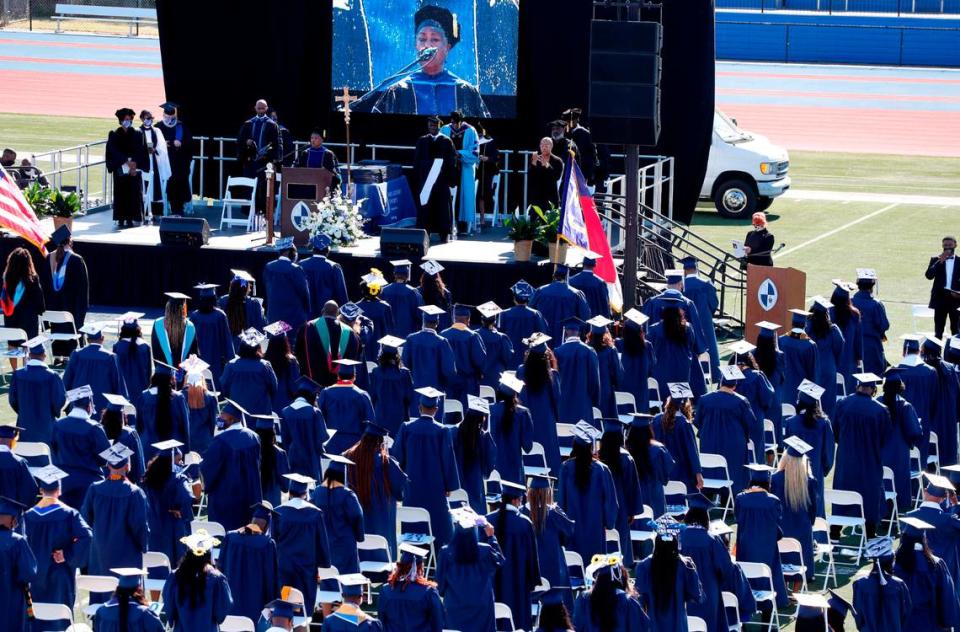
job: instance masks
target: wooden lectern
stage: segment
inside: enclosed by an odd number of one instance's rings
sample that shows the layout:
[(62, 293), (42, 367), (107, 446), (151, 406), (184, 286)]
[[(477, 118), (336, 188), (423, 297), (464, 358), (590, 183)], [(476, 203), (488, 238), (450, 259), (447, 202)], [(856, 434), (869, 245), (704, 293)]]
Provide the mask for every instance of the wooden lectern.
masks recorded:
[(300, 229), (298, 219), (315, 209), (315, 204), (327, 196), (333, 177), (331, 172), (323, 168), (301, 168), (287, 167), (283, 169), (281, 184), (281, 237), (293, 236), (296, 246), (305, 246), (309, 240), (308, 232)]
[(766, 266), (760, 266), (749, 264), (747, 272), (745, 339), (751, 342), (755, 341), (758, 333), (757, 322), (768, 321), (781, 325), (782, 329), (777, 334), (782, 334), (790, 329), (791, 318), (790, 309), (805, 309), (805, 296), (806, 274), (802, 271), (792, 268), (782, 268)]

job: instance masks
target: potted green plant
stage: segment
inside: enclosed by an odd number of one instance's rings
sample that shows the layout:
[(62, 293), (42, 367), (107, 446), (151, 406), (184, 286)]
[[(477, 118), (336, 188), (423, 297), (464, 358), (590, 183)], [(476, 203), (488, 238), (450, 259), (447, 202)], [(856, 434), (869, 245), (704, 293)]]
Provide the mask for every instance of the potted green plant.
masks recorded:
[(50, 215), (52, 202), (53, 192), (51, 188), (42, 185), (38, 182), (34, 181), (23, 191), (25, 199), (31, 207), (38, 218), (42, 218)]
[(70, 192), (65, 195), (62, 191), (58, 190), (52, 195), (50, 214), (53, 218), (55, 230), (62, 225), (66, 225), (72, 232), (73, 226), (73, 218), (81, 212), (81, 201), (79, 196), (74, 192)]
[(514, 255), (516, 261), (525, 262), (530, 260), (532, 251), (533, 241), (536, 237), (537, 229), (535, 222), (530, 216), (517, 215), (506, 218), (504, 223), (509, 229), (508, 236), (514, 243)]
[(541, 221), (537, 229), (537, 240), (543, 243), (547, 246), (550, 261), (555, 263), (565, 261), (567, 246), (566, 242), (558, 241), (558, 238), (562, 216), (560, 210), (556, 208), (551, 208), (544, 212), (536, 206), (531, 209), (540, 216)]

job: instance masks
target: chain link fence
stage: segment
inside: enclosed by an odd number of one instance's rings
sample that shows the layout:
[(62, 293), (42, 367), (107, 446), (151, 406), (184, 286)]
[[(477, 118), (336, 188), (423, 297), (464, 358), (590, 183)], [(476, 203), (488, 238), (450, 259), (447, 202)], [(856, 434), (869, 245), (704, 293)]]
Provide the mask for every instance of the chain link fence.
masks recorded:
[[(0, 28), (35, 31), (56, 31), (110, 35), (153, 37), (158, 35), (155, 12), (156, 4), (154, 0), (0, 0)], [(96, 11), (104, 15), (75, 15), (71, 18), (58, 19), (58, 16), (65, 16), (69, 11), (69, 7), (75, 7), (81, 11), (92, 11), (94, 6), (119, 9), (112, 16), (110, 11)], [(139, 18), (132, 17), (125, 10), (130, 9), (147, 10), (147, 15), (153, 15), (146, 23), (141, 23)], [(68, 9), (64, 12), (58, 11), (58, 4)]]

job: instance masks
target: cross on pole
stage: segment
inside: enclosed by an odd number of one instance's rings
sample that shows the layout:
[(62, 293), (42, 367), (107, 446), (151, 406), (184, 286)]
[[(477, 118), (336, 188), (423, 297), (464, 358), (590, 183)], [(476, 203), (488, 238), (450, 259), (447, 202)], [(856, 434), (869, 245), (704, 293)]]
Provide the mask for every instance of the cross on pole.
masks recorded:
[(347, 166), (348, 186), (347, 191), (349, 197), (351, 194), (351, 188), (352, 184), (351, 180), (352, 150), (350, 142), (350, 128), (351, 116), (350, 103), (360, 98), (351, 96), (347, 87), (343, 87), (341, 95), (335, 97), (336, 102), (342, 104), (345, 126), (347, 150)]

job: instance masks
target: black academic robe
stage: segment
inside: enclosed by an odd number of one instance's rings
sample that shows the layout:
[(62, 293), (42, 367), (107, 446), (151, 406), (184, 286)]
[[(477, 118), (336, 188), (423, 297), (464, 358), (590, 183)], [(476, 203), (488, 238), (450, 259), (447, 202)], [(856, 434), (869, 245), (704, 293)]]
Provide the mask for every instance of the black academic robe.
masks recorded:
[(537, 206), (543, 210), (553, 207), (559, 207), (560, 201), (558, 189), (558, 184), (563, 174), (564, 168), (564, 161), (556, 155), (551, 155), (549, 165), (531, 164), (529, 168), (528, 191), (528, 204)]
[(363, 361), (359, 337), (347, 326), (332, 318), (323, 317), (306, 322), (299, 330), (295, 345), (295, 354), (300, 365), (301, 375), (306, 375), (323, 386), (328, 386), (337, 382), (337, 365), (332, 362), (338, 359), (352, 359)]
[(341, 182), (341, 175), (338, 161), (334, 152), (322, 146), (318, 149), (308, 147), (301, 151), (296, 159), (295, 166), (299, 168), (325, 168), (333, 174), (330, 186), (332, 190), (338, 188)]
[(568, 151), (573, 151), (579, 164), (580, 158), (580, 149), (575, 141), (569, 138), (564, 137), (559, 139), (554, 139), (554, 146), (552, 150), (553, 154), (561, 158), (562, 162), (565, 164), (569, 155)]
[[(452, 202), (449, 189), (459, 184), (459, 174), (456, 164), (456, 151), (452, 140), (441, 134), (435, 137), (427, 134), (418, 139), (415, 149), (414, 164), (414, 197), (418, 205), (417, 227), (425, 230), (429, 233), (437, 233), (444, 237), (451, 233), (453, 214)], [(427, 182), (434, 160), (439, 158), (444, 161), (438, 177), (432, 187), (426, 205), (420, 204), (420, 196)]]
[[(261, 118), (253, 117), (245, 122), (241, 128), (237, 140), (238, 159), (242, 168), (242, 172), (245, 177), (257, 178), (258, 183), (256, 193), (256, 211), (262, 213), (265, 208), (266, 183), (265, 168), (267, 164), (272, 162), (275, 166), (280, 165), (284, 150), (279, 127), (275, 121), (266, 116)], [(254, 140), (254, 147), (247, 146), (248, 140)]]
[[(163, 134), (167, 144), (167, 149), (171, 170), (171, 175), (167, 182), (167, 200), (172, 214), (181, 214), (185, 204), (191, 200), (192, 194), (189, 185), (190, 166), (192, 159), (192, 147), (193, 137), (182, 122), (178, 121), (170, 127), (163, 122), (155, 127)], [(176, 146), (176, 141), (180, 141), (180, 146)]]
[[(119, 127), (108, 134), (105, 152), (106, 169), (113, 175), (114, 184), (113, 221), (143, 221), (143, 199), (140, 168), (149, 166), (142, 133), (132, 127), (128, 128)], [(137, 171), (131, 175), (124, 173), (123, 166), (132, 160), (137, 166)]]
[(589, 129), (583, 127), (579, 125), (569, 132), (570, 139), (574, 142), (577, 153), (577, 161), (588, 185), (593, 186), (595, 183), (595, 175), (597, 164), (597, 157), (596, 148), (592, 140), (592, 135)]
[(746, 263), (755, 265), (768, 266), (773, 266), (772, 252), (775, 241), (774, 235), (765, 228), (758, 231), (754, 230), (747, 234), (744, 241), (744, 245), (751, 248), (751, 253), (746, 258)]
[[(64, 258), (54, 272), (56, 252), (52, 253), (48, 256), (48, 265), (41, 266), (42, 282), (47, 310), (66, 311), (72, 314), (77, 331), (84, 326), (89, 304), (89, 280), (87, 267), (84, 258), (70, 250), (66, 250)], [(73, 341), (53, 341), (53, 354), (57, 356), (68, 356), (78, 345)], [(52, 324), (51, 333), (71, 333), (71, 327), (67, 324)]]

